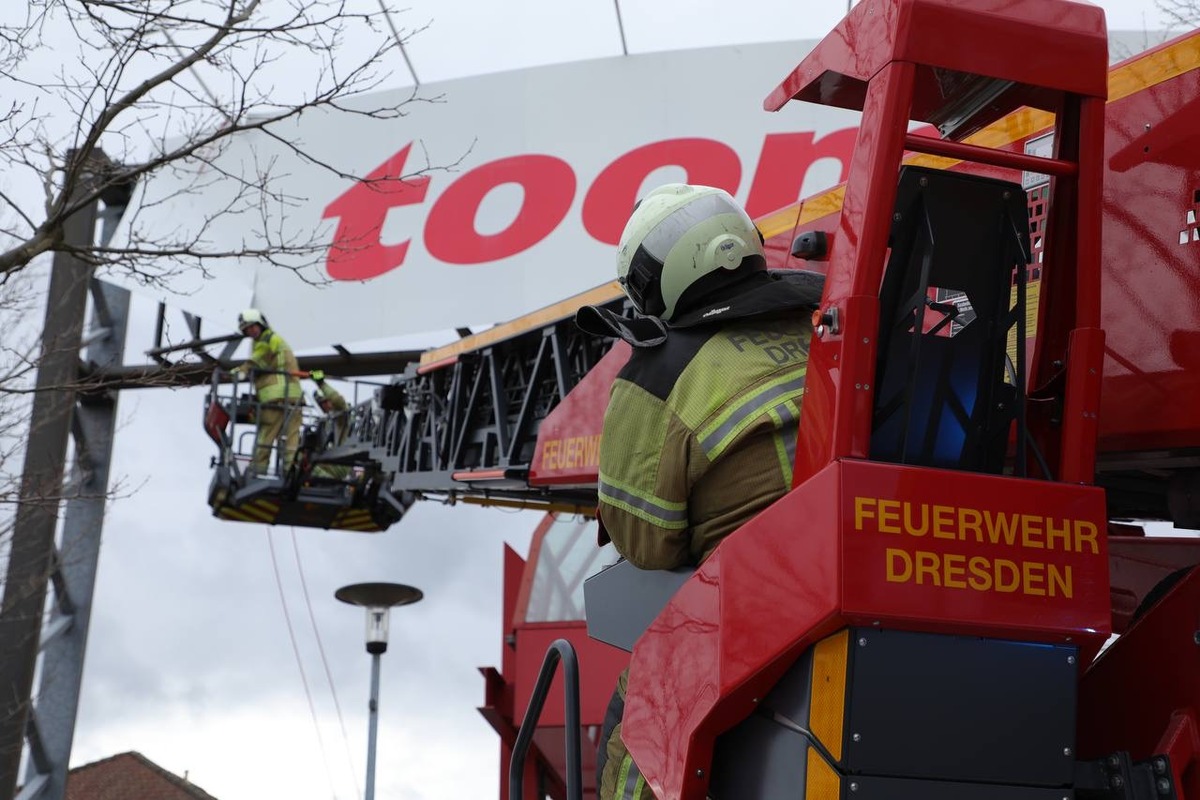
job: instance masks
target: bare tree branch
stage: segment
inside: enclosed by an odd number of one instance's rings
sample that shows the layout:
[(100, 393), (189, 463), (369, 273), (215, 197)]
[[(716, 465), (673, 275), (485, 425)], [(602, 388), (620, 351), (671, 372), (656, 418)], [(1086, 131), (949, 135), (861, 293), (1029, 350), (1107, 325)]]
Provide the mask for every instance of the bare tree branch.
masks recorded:
[[(0, 162), (6, 175), (41, 186), (42, 201), (36, 209), (14, 185), (0, 186), (0, 282), (44, 254), (69, 250), (85, 262), (152, 284), (189, 270), (203, 276), (214, 261), (239, 260), (288, 268), (310, 282), (321, 283), (327, 231), (273, 228), (265, 223), (301, 202), (280, 186), (282, 152), (344, 179), (360, 180), (361, 165), (344, 164), (313, 150), (297, 133), (296, 123), (303, 115), (335, 112), (387, 122), (442, 101), (414, 90), (379, 96), (401, 56), (400, 48), (420, 27), (394, 35), (383, 9), (359, 11), (347, 0), (81, 0), (30, 0), (23, 8), (0, 13), (0, 85), (7, 84), (10, 106), (0, 106)], [(127, 238), (121, 246), (72, 249), (63, 243), (63, 222), (80, 209), (137, 186), (143, 208), (201, 194), (221, 197), (214, 210), (174, 231), (139, 227), (136, 212), (126, 222)], [(249, 164), (229, 165), (222, 157), (234, 141), (262, 143)], [(214, 229), (244, 218), (245, 246), (232, 245)], [(427, 165), (407, 176), (387, 178), (390, 183), (459, 166), (465, 153), (446, 165)], [(151, 189), (158, 176), (171, 177), (168, 196)]]
[(1200, 0), (1158, 0), (1156, 6), (1168, 23), (1168, 27), (1172, 29), (1186, 29), (1196, 27), (1200, 22)]

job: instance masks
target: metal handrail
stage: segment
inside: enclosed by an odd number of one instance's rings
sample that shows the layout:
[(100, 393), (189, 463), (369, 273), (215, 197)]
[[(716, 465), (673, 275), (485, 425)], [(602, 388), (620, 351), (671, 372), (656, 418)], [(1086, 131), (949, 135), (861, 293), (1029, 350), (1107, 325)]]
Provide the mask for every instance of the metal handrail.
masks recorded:
[(565, 692), (564, 710), (566, 769), (566, 800), (582, 800), (581, 773), (581, 737), (578, 662), (574, 646), (564, 638), (551, 643), (545, 657), (514, 745), (510, 763), (508, 797), (512, 800), (520, 800), (524, 797), (523, 784), (525, 762), (532, 738), (559, 661), (563, 661)]

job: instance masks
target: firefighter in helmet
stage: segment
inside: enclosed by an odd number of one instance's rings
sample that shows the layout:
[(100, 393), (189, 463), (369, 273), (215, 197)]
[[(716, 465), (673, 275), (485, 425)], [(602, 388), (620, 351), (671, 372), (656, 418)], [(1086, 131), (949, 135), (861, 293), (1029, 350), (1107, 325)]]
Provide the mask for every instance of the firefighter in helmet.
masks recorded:
[(251, 308), (239, 313), (238, 330), (253, 341), (250, 358), (234, 371), (253, 380), (258, 404), (256, 444), (252, 460), (252, 471), (258, 475), (267, 474), (271, 451), (282, 437), (284, 443), (284, 450), (279, 468), (280, 474), (286, 474), (292, 463), (299, 445), (299, 434), (302, 420), (303, 390), (299, 382), (299, 369), (293, 350), (280, 335), (271, 329), (261, 311)]
[[(611, 540), (620, 554), (641, 569), (668, 569), (701, 563), (725, 537), (790, 489), (812, 326), (811, 312), (820, 299), (822, 276), (795, 270), (768, 272), (762, 236), (748, 215), (725, 190), (697, 185), (671, 184), (654, 189), (637, 205), (622, 234), (617, 255), (617, 278), (639, 316), (625, 318), (599, 307), (581, 308), (576, 321), (587, 332), (621, 338), (633, 345), (632, 355), (613, 383), (600, 444), (598, 512), (601, 544)], [(598, 786), (601, 799), (653, 797), (620, 738), (625, 686), (638, 675), (622, 674), (607, 713), (598, 756)]]
[[(324, 445), (330, 447), (337, 447), (344, 442), (349, 427), (348, 404), (343, 395), (325, 381), (325, 373), (321, 370), (312, 370), (308, 376), (318, 385), (313, 394), (314, 402), (326, 416), (332, 435)], [(350, 475), (350, 468), (345, 465), (320, 463), (312, 469), (312, 475), (316, 477), (344, 479)]]

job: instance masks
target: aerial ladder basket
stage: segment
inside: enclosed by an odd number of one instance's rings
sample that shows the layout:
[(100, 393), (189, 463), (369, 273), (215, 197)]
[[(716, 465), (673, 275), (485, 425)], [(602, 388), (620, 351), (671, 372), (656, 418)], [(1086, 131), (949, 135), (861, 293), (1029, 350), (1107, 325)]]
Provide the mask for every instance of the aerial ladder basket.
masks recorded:
[[(219, 450), (212, 460), (213, 475), (207, 499), (215, 517), (233, 521), (366, 532), (381, 532), (400, 519), (413, 501), (408, 495), (394, 495), (371, 452), (375, 431), (373, 405), (369, 400), (326, 416), (300, 404), (278, 407), (285, 416), (280, 435), (271, 444), (266, 469), (256, 470), (257, 424), (268, 407), (254, 398), (253, 385), (242, 380), (237, 372), (214, 370), (204, 408), (203, 428)], [(285, 432), (288, 415), (300, 415), (301, 428), (295, 453), (289, 453)]]

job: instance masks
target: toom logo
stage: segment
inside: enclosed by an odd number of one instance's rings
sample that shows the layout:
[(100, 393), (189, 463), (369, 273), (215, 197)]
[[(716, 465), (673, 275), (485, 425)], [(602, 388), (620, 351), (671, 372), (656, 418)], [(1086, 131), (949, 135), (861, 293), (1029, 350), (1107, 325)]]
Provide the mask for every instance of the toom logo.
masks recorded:
[[(432, 177), (403, 178), (412, 146), (410, 142), (323, 209), (323, 218), (339, 220), (326, 260), (327, 273), (335, 280), (358, 281), (377, 277), (403, 265), (412, 237), (388, 245), (381, 242), (381, 232), (391, 208), (428, 205), (422, 233), (424, 247), (432, 257), (447, 264), (470, 265), (492, 262), (520, 254), (544, 240), (564, 222), (581, 188), (576, 170), (564, 159), (548, 154), (524, 154), (489, 161), (457, 177), (431, 200)], [(642, 145), (613, 159), (583, 191), (580, 222), (587, 234), (600, 243), (615, 246), (643, 182), (655, 171), (669, 166), (683, 169), (687, 182), (720, 187), (736, 195), (742, 183), (743, 161), (733, 147), (710, 138), (673, 138)], [(747, 213), (756, 218), (798, 201), (807, 172), (816, 162), (831, 158), (841, 165), (837, 181), (845, 180), (857, 128), (843, 128), (818, 137), (814, 132), (770, 133), (764, 137), (746, 200)], [(518, 186), (522, 195), (521, 205), (507, 227), (494, 233), (480, 233), (475, 222), (481, 206), (492, 191), (509, 184)]]

